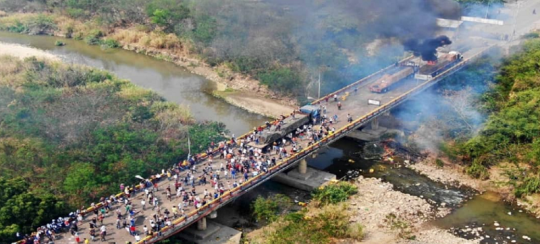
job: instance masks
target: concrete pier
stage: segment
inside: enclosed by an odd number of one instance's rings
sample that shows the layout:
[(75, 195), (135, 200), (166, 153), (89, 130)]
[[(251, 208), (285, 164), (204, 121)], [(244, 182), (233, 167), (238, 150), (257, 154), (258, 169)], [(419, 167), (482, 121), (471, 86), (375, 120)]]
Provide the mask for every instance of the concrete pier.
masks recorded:
[(376, 131), (377, 130), (379, 129), (379, 119), (377, 118), (375, 118), (371, 120), (371, 129)]
[(181, 243), (211, 244), (239, 244), (241, 239), (242, 232), (230, 227), (223, 225), (211, 220), (205, 220), (205, 226), (207, 223), (207, 228), (204, 230), (198, 230), (198, 223), (196, 229), (192, 226), (184, 230), (177, 235), (186, 242)]
[(206, 217), (204, 217), (200, 219), (197, 223), (197, 230), (206, 230), (207, 228), (207, 226)]
[(298, 172), (301, 174), (306, 174), (307, 172), (307, 161), (304, 159), (302, 159), (299, 163), (298, 168)]
[(328, 182), (336, 179), (336, 175), (309, 167), (307, 167), (307, 163), (306, 161), (305, 173), (301, 173), (300, 170), (295, 169), (285, 172), (278, 174), (271, 179), (275, 181), (301, 190), (311, 191), (315, 189)]

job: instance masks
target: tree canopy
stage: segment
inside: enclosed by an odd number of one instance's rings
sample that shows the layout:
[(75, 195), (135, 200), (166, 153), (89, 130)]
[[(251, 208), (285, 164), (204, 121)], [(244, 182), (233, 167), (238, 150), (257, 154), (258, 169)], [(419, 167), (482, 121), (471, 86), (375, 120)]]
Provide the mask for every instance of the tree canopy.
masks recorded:
[(224, 125), (215, 123), (198, 123), (193, 120), (186, 109), (166, 101), (155, 93), (138, 87), (101, 70), (63, 64), (30, 58), (23, 61), (9, 57), (0, 57), (0, 155), (0, 240), (10, 240), (15, 232), (30, 233), (33, 227), (94, 201), (100, 197), (117, 193), (119, 183), (131, 184), (137, 182), (135, 175), (148, 176), (170, 167), (187, 156), (187, 132), (189, 131), (195, 147), (194, 152), (203, 151), (213, 141), (223, 140)]

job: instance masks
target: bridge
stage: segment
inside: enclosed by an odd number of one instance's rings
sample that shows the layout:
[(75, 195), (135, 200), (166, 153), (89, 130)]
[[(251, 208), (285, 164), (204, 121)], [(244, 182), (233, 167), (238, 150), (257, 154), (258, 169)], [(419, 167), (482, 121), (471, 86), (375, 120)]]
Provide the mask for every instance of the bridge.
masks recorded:
[[(203, 202), (204, 196), (203, 191), (207, 188), (211, 197), (205, 204), (196, 208), (192, 204), (188, 206), (183, 206), (184, 213), (174, 218), (172, 208), (182, 202), (181, 196), (177, 198), (174, 189), (175, 180), (168, 180), (166, 174), (161, 175), (158, 184), (159, 191), (153, 193), (158, 199), (162, 214), (166, 208), (170, 213), (171, 220), (163, 227), (149, 235), (143, 234), (143, 226), (147, 225), (150, 230), (150, 220), (154, 218), (158, 208), (152, 210), (151, 203), (147, 203), (144, 210), (141, 205), (141, 200), (146, 198), (143, 190), (136, 186), (136, 193), (130, 195), (132, 209), (134, 210), (133, 221), (141, 239), (137, 240), (124, 228), (116, 229), (116, 223), (117, 219), (116, 210), (120, 210), (125, 218), (125, 204), (119, 203), (111, 204), (111, 211), (103, 218), (103, 223), (106, 229), (105, 243), (124, 243), (128, 242), (141, 244), (152, 243), (169, 238), (189, 226), (196, 223), (199, 229), (206, 229), (206, 218), (216, 218), (216, 210), (270, 179), (277, 174), (298, 165), (298, 169), (301, 174), (306, 172), (307, 164), (304, 158), (315, 152), (322, 147), (340, 139), (348, 133), (370, 122), (374, 128), (378, 125), (377, 117), (388, 112), (393, 108), (459, 70), (495, 46), (482, 45), (462, 51), (464, 59), (449, 69), (428, 80), (417, 80), (413, 78), (409, 78), (403, 81), (386, 93), (373, 93), (369, 91), (368, 86), (387, 73), (392, 73), (402, 69), (404, 64), (411, 61), (415, 57), (410, 57), (381, 70), (313, 102), (312, 105), (323, 105), (327, 107), (328, 117), (338, 116), (338, 121), (330, 126), (336, 128), (335, 132), (327, 135), (312, 143), (301, 139), (297, 142), (302, 149), (290, 154), (285, 158), (280, 159), (265, 172), (261, 171), (254, 175), (250, 174), (246, 181), (241, 173), (235, 179), (225, 178), (221, 172), (219, 182), (223, 187), (223, 191), (217, 198), (213, 197), (215, 189), (211, 184), (197, 185), (195, 193)], [(90, 222), (98, 215), (94, 214), (103, 207), (103, 203), (99, 203), (80, 212), (85, 216), (78, 224), (78, 235), (81, 241), (85, 238), (90, 239)], [(209, 155), (201, 153), (195, 176), (202, 175), (203, 166), (211, 165), (213, 169), (219, 169), (221, 164), (226, 164), (225, 160), (216, 156), (209, 160)], [(76, 243), (76, 237), (68, 233), (61, 233), (56, 235), (55, 243), (66, 244)], [(337, 103), (333, 101), (334, 94), (338, 96), (342, 106), (341, 110), (337, 108)], [(172, 199), (168, 200), (165, 189), (171, 186)], [(235, 142), (239, 142), (254, 132), (250, 132), (237, 138)], [(186, 177), (187, 171), (180, 171), (179, 179)], [(96, 240), (100, 240), (100, 226), (96, 230)], [(353, 118), (352, 123), (346, 120), (349, 113)], [(115, 196), (121, 198), (127, 197), (124, 193), (120, 193)], [(192, 187), (187, 187), (181, 182), (186, 191), (191, 191)], [(368, 100), (378, 101), (376, 104), (368, 104)], [(294, 122), (294, 118), (289, 117), (285, 121)], [(291, 146), (287, 145), (286, 150), (291, 153)], [(274, 129), (263, 126), (265, 130)]]

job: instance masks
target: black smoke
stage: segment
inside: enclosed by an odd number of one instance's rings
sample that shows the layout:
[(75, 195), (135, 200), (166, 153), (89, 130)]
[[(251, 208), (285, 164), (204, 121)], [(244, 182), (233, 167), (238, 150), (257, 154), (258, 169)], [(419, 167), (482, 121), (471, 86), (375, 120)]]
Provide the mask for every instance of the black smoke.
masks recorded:
[(410, 51), (416, 56), (421, 56), (422, 60), (427, 61), (437, 61), (437, 48), (447, 45), (451, 44), (453, 42), (446, 36), (442, 35), (433, 39), (427, 39), (423, 40), (415, 39), (410, 39), (403, 42), (403, 45), (406, 51)]

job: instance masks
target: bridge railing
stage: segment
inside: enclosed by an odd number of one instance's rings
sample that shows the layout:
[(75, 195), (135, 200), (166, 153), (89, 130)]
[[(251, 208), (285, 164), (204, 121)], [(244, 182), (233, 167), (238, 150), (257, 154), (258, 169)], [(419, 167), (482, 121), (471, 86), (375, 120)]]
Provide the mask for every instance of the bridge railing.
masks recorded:
[[(223, 205), (227, 204), (229, 200), (240, 195), (245, 191), (257, 185), (269, 177), (289, 167), (300, 159), (305, 157), (319, 149), (322, 145), (341, 137), (347, 133), (403, 101), (411, 95), (429, 85), (447, 74), (456, 68), (466, 65), (469, 61), (485, 52), (493, 47), (493, 45), (477, 54), (457, 64), (449, 70), (443, 72), (432, 79), (421, 84), (408, 92), (380, 107), (371, 113), (360, 118), (339, 129), (334, 133), (325, 137), (300, 151), (281, 161), (269, 169), (267, 173), (263, 173), (251, 178), (237, 187), (229, 190), (217, 198), (198, 209), (193, 210), (187, 214), (172, 221), (172, 225), (162, 228), (159, 232), (145, 238), (136, 244), (142, 244), (153, 243), (177, 233), (196, 221), (209, 214)], [(392, 65), (357, 81), (345, 87), (327, 95), (311, 103), (317, 104), (324, 100), (349, 89), (366, 81), (375, 76), (384, 73), (397, 65)], [(84, 215), (97, 209), (103, 207), (102, 203), (98, 203), (93, 206), (88, 208), (81, 212)], [(403, 64), (414, 57), (410, 56), (398, 62), (398, 64)], [(203, 153), (198, 155), (200, 159), (207, 159), (210, 155)], [(238, 136), (238, 140), (245, 139), (251, 132)], [(116, 197), (123, 197), (124, 193), (116, 194)], [(161, 179), (165, 178), (166, 174), (161, 174)], [(215, 149), (212, 153), (213, 155), (219, 150)], [(139, 184), (134, 189), (140, 190)]]
[[(312, 105), (320, 104), (319, 103), (327, 98), (331, 98), (332, 96), (336, 94), (336, 95), (348, 90), (378, 75), (382, 74), (395, 67), (396, 67), (396, 64), (393, 64), (382, 69), (363, 78), (344, 87), (318, 99), (312, 102)], [(399, 65), (401, 65), (415, 57), (413, 56), (409, 56), (396, 63)]]
[[(492, 48), (492, 46), (464, 60), (454, 66), (450, 69), (443, 72), (429, 80), (423, 83), (402, 95), (392, 100), (369, 114), (359, 118), (341, 128), (334, 133), (325, 137), (313, 144), (279, 162), (266, 173), (258, 175), (241, 184), (237, 187), (227, 192), (222, 196), (212, 201), (200, 209), (194, 211), (187, 216), (173, 221), (173, 226), (164, 228), (160, 231), (166, 234), (156, 234), (147, 237), (138, 244), (152, 243), (162, 239), (161, 236), (169, 236), (182, 230), (194, 221), (199, 219), (209, 214), (221, 205), (225, 205), (229, 199), (236, 196), (240, 196), (242, 192), (246, 191), (265, 179), (281, 171), (317, 150), (322, 146), (343, 136), (349, 132), (359, 127), (378, 115), (387, 111), (416, 93), (435, 83), (442, 78), (454, 72), (476, 58)], [(367, 79), (363, 79), (351, 85), (355, 85)], [(332, 96), (337, 93), (332, 93), (326, 96)], [(353, 86), (340, 90), (343, 91)], [(322, 101), (322, 99), (314, 102), (314, 103)]]

